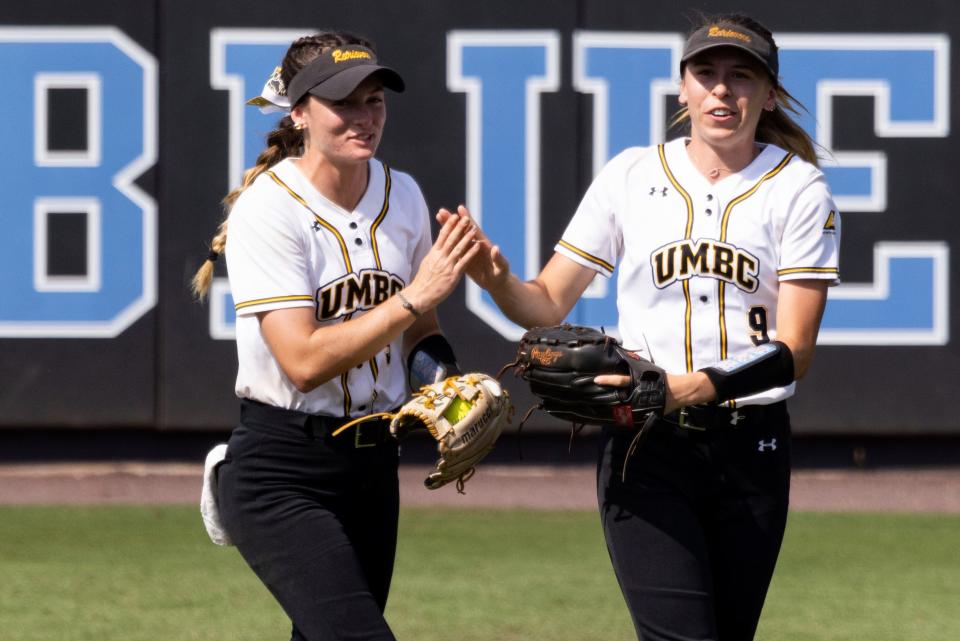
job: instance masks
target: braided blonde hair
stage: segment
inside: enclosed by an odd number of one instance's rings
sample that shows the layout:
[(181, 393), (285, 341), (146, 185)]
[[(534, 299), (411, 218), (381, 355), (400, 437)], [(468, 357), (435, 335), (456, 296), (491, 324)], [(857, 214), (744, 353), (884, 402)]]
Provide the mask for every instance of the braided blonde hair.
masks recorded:
[[(191, 290), (198, 299), (203, 300), (208, 293), (213, 279), (216, 260), (226, 249), (229, 213), (239, 197), (257, 178), (271, 167), (288, 157), (302, 154), (305, 141), (303, 132), (295, 127), (292, 119), (289, 115), (282, 118), (275, 129), (266, 135), (266, 147), (258, 156), (254, 166), (244, 172), (241, 184), (229, 192), (221, 201), (226, 214), (210, 243), (210, 254), (194, 275), (191, 282)], [(280, 76), (286, 87), (298, 71), (329, 49), (354, 44), (374, 49), (373, 43), (366, 39), (343, 31), (326, 31), (313, 35), (303, 37), (293, 42), (287, 51), (282, 62)]]

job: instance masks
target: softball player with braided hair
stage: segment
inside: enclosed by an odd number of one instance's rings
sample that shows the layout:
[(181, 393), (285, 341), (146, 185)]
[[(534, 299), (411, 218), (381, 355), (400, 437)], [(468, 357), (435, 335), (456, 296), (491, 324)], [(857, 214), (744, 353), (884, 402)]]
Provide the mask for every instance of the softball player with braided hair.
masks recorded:
[(398, 448), (385, 421), (365, 421), (340, 436), (332, 433), (355, 417), (396, 410), (407, 397), (408, 371), (413, 385), (458, 373), (453, 351), (440, 333), (435, 307), (453, 291), (479, 245), (472, 242), (475, 232), (469, 220), (452, 217), (444, 223), (432, 244), (426, 203), (413, 178), (375, 159), (386, 118), (385, 89), (401, 92), (405, 85), (396, 71), (378, 64), (372, 44), (343, 32), (326, 32), (294, 41), (256, 103), (266, 110), (288, 111), (240, 187), (224, 199), (230, 212), (212, 242), (210, 259), (196, 275), (194, 288), (202, 297), (209, 285), (212, 261), (225, 251), (235, 307), (238, 361), (236, 393), (241, 400), (241, 420), (232, 433), (216, 477), (219, 514), (226, 535), (292, 619), (292, 640), (395, 639), (383, 616), (393, 569), (398, 521)]
[[(534, 280), (521, 282), (496, 247), (481, 235), (483, 250), (468, 268), (468, 274), (491, 295), (507, 316), (524, 327), (555, 325), (565, 318), (597, 273), (610, 278), (617, 263), (618, 330), (624, 344), (668, 371), (666, 408), (641, 447), (629, 456), (635, 430), (604, 426), (598, 469), (598, 501), (609, 554), (638, 634), (643, 641), (747, 641), (754, 636), (786, 524), (790, 471), (789, 452), (790, 424), (785, 402), (810, 366), (829, 285), (838, 282), (840, 219), (808, 136), (788, 115), (797, 106), (779, 81), (777, 47), (769, 30), (744, 15), (723, 15), (706, 21), (689, 35), (682, 54), (678, 122), (689, 125), (689, 135), (661, 145), (627, 149), (610, 161), (593, 181), (548, 264)], [(613, 373), (596, 377), (596, 383), (623, 386), (630, 378)], [(439, 221), (451, 214), (441, 209)]]

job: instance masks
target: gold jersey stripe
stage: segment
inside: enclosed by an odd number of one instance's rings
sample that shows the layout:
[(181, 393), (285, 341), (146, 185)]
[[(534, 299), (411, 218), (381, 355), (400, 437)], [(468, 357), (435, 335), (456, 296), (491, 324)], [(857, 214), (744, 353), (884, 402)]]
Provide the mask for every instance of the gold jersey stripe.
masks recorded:
[[(340, 381), (343, 397), (343, 417), (349, 417), (352, 404), (352, 398), (349, 389), (349, 375), (352, 368), (350, 368), (341, 373), (340, 377)], [(347, 322), (353, 317), (353, 312), (344, 316), (341, 322)]]
[(343, 392), (343, 417), (350, 417), (350, 409), (352, 404), (352, 400), (350, 395), (348, 383), (348, 378), (349, 370), (342, 372), (340, 377), (340, 381)]
[(381, 161), (385, 176), (384, 197), (381, 210), (377, 217), (372, 224), (370, 231), (371, 245), (373, 252), (376, 265), (378, 269), (382, 269), (376, 238), (376, 231), (388, 212), (392, 179), (389, 167), (386, 163)]
[[(725, 312), (725, 282), (720, 280), (718, 284), (719, 324), (720, 322), (721, 346), (721, 353), (725, 354), (726, 350), (726, 335)], [(735, 407), (735, 401), (732, 399), (721, 404), (731, 408)]]
[(235, 310), (239, 310), (248, 307), (263, 304), (279, 302), (298, 301), (308, 301), (312, 303), (314, 302), (314, 297), (310, 295), (291, 295), (287, 296), (272, 297), (250, 300), (235, 304)]
[[(381, 260), (379, 254), (379, 250), (376, 238), (376, 232), (389, 210), (389, 204), (392, 182), (392, 178), (389, 166), (385, 162), (381, 161), (385, 177), (384, 192), (384, 196), (381, 210), (371, 226), (370, 233), (371, 245), (376, 265), (378, 269), (382, 269)], [(379, 375), (379, 368), (377, 364), (376, 355), (369, 361), (373, 382), (376, 383)]]
[(559, 245), (580, 256), (592, 263), (610, 272), (614, 271), (614, 266), (600, 258), (588, 253), (561, 239), (558, 242)]
[[(347, 246), (342, 236), (336, 228), (317, 214), (302, 197), (287, 185), (272, 171), (264, 172), (313, 215), (316, 222), (333, 234), (340, 246), (346, 272), (350, 274), (353, 270)], [(340, 382), (343, 394), (343, 400), (344, 416), (349, 416), (352, 403), (348, 382), (349, 370), (340, 374)], [(353, 314), (344, 315), (342, 322), (349, 321)]]
[(678, 182), (672, 173), (667, 162), (665, 152), (665, 145), (661, 143), (658, 147), (658, 152), (661, 163), (667, 178), (684, 199), (687, 207), (687, 221), (684, 239), (690, 239), (692, 234), (693, 216), (693, 207), (692, 200), (689, 194)]
[(314, 217), (316, 222), (333, 234), (339, 243), (347, 274), (353, 271), (352, 266), (346, 244), (342, 236), (336, 228), (317, 214), (308, 204), (304, 199), (287, 185), (272, 171), (267, 170), (266, 174), (280, 186), (286, 190), (290, 196), (296, 200), (308, 210)]
[(796, 267), (794, 268), (787, 268), (778, 270), (778, 275), (792, 274), (797, 273), (812, 273), (835, 274), (839, 274), (839, 269), (834, 267)]
[[(756, 193), (763, 183), (771, 179), (780, 173), (794, 157), (794, 153), (787, 153), (781, 161), (771, 170), (764, 175), (747, 191), (731, 200), (726, 207), (722, 218), (720, 240), (726, 242), (729, 220), (734, 207), (743, 202)], [(726, 359), (728, 349), (725, 316), (725, 283), (721, 279), (718, 283), (719, 313), (720, 337), (720, 360)]]
[(718, 284), (718, 310), (720, 337), (720, 360), (726, 359), (728, 350), (727, 339), (727, 335), (725, 317), (725, 282), (719, 279)]
[(727, 229), (731, 212), (735, 206), (754, 195), (763, 183), (771, 179), (781, 172), (796, 154), (791, 153), (787, 153), (778, 165), (760, 178), (754, 186), (747, 191), (733, 199), (726, 207), (724, 213), (721, 225), (721, 234), (720, 241), (726, 242)]
[[(658, 154), (665, 174), (669, 181), (683, 198), (687, 209), (687, 218), (684, 238), (689, 240), (692, 234), (693, 218), (693, 204), (689, 193), (681, 186), (672, 173), (666, 159), (664, 144), (659, 144), (658, 149)], [(687, 372), (693, 372), (692, 327), (692, 306), (688, 280), (683, 280), (683, 288), (686, 306), (684, 315), (685, 333), (684, 341), (685, 353), (685, 360)]]
[(692, 307), (689, 283), (689, 279), (682, 280), (682, 286), (685, 302), (684, 322), (685, 332), (684, 342), (685, 356), (685, 364), (687, 372), (693, 372), (693, 366), (692, 329)]

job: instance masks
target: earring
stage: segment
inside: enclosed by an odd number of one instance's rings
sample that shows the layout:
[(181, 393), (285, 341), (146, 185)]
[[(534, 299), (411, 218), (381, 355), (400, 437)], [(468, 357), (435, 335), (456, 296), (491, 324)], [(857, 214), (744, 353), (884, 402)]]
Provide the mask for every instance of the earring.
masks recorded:
[(295, 129), (299, 131), (303, 131), (306, 127), (305, 123), (301, 122), (297, 123), (295, 123), (294, 128)]

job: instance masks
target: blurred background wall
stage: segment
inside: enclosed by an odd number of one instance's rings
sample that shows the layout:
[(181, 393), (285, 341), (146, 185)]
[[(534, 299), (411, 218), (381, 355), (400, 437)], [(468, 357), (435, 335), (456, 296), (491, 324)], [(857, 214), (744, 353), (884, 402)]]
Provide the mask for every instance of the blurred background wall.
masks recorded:
[[(439, 2), (416, 0), (335, 2), (139, 0), (0, 4), (0, 62), (4, 116), (0, 121), (0, 396), (0, 429), (129, 428), (177, 432), (227, 429), (235, 422), (233, 316), (224, 271), (206, 305), (193, 301), (187, 287), (223, 214), (219, 202), (263, 147), (263, 135), (277, 120), (242, 104), (257, 93), (293, 37), (330, 26), (362, 33), (376, 41), (382, 61), (403, 73), (408, 91), (389, 97), (389, 120), (380, 158), (417, 178), (432, 209), (467, 202), (519, 273), (531, 278), (545, 263), (596, 170), (621, 149), (678, 135), (665, 126), (675, 109), (679, 47), (698, 10), (708, 14), (729, 9), (729, 4), (623, 0)], [(960, 368), (951, 249), (960, 239), (957, 198), (960, 155), (955, 144), (953, 35), (960, 35), (960, 6), (945, 0), (883, 6), (863, 0), (782, 5), (744, 0), (735, 5), (773, 28), (781, 49), (781, 81), (808, 109), (799, 120), (832, 155), (824, 166), (843, 216), (842, 286), (832, 289), (814, 364), (790, 407), (798, 435), (959, 435), (960, 419), (952, 409)], [(440, 309), (441, 322), (465, 369), (495, 372), (513, 357), (518, 332), (481, 293), (465, 283)], [(614, 288), (598, 286), (570, 315), (573, 322), (615, 328)], [(566, 426), (536, 414), (525, 430), (566, 431)], [(521, 385), (506, 380), (521, 411), (533, 401)]]

